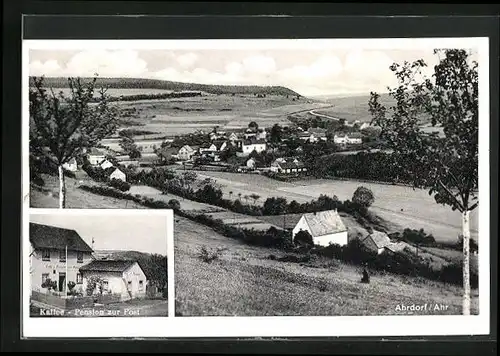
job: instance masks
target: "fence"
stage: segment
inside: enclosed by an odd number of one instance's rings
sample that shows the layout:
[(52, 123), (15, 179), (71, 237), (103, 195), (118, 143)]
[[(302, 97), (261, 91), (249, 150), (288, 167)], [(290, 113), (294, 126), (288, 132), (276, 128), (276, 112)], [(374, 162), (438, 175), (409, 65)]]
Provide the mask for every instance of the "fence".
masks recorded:
[(116, 303), (122, 301), (121, 294), (108, 294), (92, 296), (74, 297), (63, 298), (55, 295), (39, 292), (32, 289), (31, 299), (35, 301), (49, 305), (55, 307), (63, 309), (70, 309), (88, 306), (92, 306), (95, 303), (103, 304), (107, 304)]

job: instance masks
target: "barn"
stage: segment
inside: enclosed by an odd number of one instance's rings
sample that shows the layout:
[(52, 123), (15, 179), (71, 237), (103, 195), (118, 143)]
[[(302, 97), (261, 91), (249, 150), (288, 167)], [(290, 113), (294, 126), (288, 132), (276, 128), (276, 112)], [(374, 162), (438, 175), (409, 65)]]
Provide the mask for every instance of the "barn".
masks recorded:
[(347, 245), (348, 239), (347, 229), (336, 210), (328, 210), (319, 212), (303, 214), (293, 230), (292, 235), (295, 239), (295, 235), (302, 230), (310, 233), (313, 239), (313, 244), (321, 246), (327, 246), (331, 244)]

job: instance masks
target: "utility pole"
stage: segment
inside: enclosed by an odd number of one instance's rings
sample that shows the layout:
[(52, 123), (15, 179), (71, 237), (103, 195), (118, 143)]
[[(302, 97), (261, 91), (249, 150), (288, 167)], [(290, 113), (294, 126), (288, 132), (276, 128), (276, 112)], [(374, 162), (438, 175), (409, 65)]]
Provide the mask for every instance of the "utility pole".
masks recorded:
[(64, 286), (66, 297), (68, 296), (68, 250), (67, 245), (66, 243), (65, 252), (65, 282), (64, 280), (65, 286)]

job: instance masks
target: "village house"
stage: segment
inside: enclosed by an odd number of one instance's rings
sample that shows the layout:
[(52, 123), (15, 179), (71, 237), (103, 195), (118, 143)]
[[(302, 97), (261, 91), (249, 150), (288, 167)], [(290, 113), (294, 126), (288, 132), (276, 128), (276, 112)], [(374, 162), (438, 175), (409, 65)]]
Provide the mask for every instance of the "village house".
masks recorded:
[(100, 167), (105, 170), (106, 169), (107, 169), (114, 166), (109, 160), (105, 159), (100, 163)]
[(205, 153), (210, 153), (216, 151), (217, 151), (217, 146), (213, 143), (205, 143), (199, 147), (199, 153), (203, 155)]
[(296, 158), (278, 158), (271, 163), (270, 171), (275, 173), (286, 174), (297, 174), (302, 173), (307, 171), (306, 167), (305, 167), (304, 163)]
[(226, 138), (226, 132), (224, 131), (214, 131), (209, 134), (209, 137), (211, 141), (212, 141), (224, 139)]
[(87, 156), (87, 158), (90, 164), (95, 166), (100, 164), (105, 158), (105, 153), (100, 150), (96, 148), (92, 147), (88, 153)]
[(312, 134), (313, 134), (316, 140), (326, 141), (327, 140), (327, 136), (326, 134), (327, 130), (322, 128), (318, 128), (320, 127), (316, 128), (311, 128), (307, 131)]
[(334, 143), (337, 144), (361, 144), (362, 142), (362, 136), (359, 132), (355, 132), (353, 133), (346, 134), (342, 133), (336, 133), (334, 136)]
[(214, 150), (216, 151), (222, 151), (226, 149), (228, 145), (228, 141), (226, 140), (217, 140), (212, 142), (216, 149)]
[(248, 155), (254, 151), (258, 153), (262, 152), (266, 150), (266, 141), (264, 140), (258, 140), (254, 138), (252, 139), (247, 139), (242, 141), (241, 144), (241, 150), (244, 156)]
[(367, 128), (371, 126), (370, 123), (366, 122), (360, 125), (360, 130), (362, 130)]
[(92, 260), (92, 249), (75, 230), (35, 223), (29, 223), (29, 236), (31, 248), (30, 255), (30, 263), (31, 289), (40, 292), (45, 292), (48, 290), (41, 286), (48, 280), (53, 281), (57, 284), (56, 290), (62, 293), (66, 293), (68, 282), (75, 282), (77, 287), (82, 285), (83, 281), (79, 268)]
[(146, 288), (148, 281), (144, 272), (136, 260), (107, 260), (94, 260), (84, 266), (80, 267), (80, 272), (83, 277), (83, 289), (86, 290), (87, 284), (91, 279), (99, 280), (102, 284), (102, 288), (103, 294), (119, 294), (121, 300), (125, 300), (138, 298), (142, 298), (146, 296)]
[(234, 142), (239, 140), (239, 138), (237, 134), (233, 132), (228, 136), (228, 140), (234, 143)]
[(76, 172), (78, 169), (78, 167), (76, 159), (73, 157), (67, 162), (63, 164), (63, 167), (64, 169), (72, 172)]
[(117, 168), (116, 169), (112, 171), (112, 172), (109, 176), (109, 178), (110, 180), (115, 179), (120, 180), (124, 182), (126, 182), (126, 174)]
[(374, 230), (361, 240), (361, 243), (368, 249), (379, 254), (383, 253), (384, 251), (389, 252), (395, 253), (401, 251), (406, 247), (410, 245), (404, 242), (392, 242), (387, 234), (383, 232)]
[(313, 239), (313, 244), (321, 246), (327, 246), (331, 244), (337, 244), (341, 246), (347, 245), (348, 239), (347, 229), (341, 219), (336, 209), (318, 212), (303, 214), (302, 216), (292, 231), (292, 238), (302, 230), (309, 232)]
[(197, 151), (198, 147), (192, 147), (188, 145), (185, 145), (179, 149), (178, 155), (178, 159), (181, 160), (186, 161), (192, 159), (192, 157)]
[(318, 141), (318, 139), (315, 134), (311, 133), (308, 131), (303, 131), (305, 132), (300, 132), (298, 135), (298, 139), (299, 139), (305, 142), (309, 142), (314, 143)]

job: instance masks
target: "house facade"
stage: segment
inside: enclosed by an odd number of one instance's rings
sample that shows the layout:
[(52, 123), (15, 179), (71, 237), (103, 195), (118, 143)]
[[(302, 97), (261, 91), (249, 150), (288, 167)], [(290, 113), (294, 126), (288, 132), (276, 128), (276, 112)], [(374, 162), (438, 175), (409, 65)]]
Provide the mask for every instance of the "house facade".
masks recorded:
[(327, 246), (331, 244), (337, 244), (341, 246), (347, 245), (348, 241), (348, 235), (347, 230), (338, 213), (337, 210), (330, 210), (313, 213), (302, 214), (302, 216), (292, 231), (293, 240), (301, 230), (309, 232), (313, 239), (313, 244), (321, 246)]
[(76, 159), (73, 157), (67, 162), (63, 164), (63, 168), (66, 170), (73, 172), (77, 171), (78, 169), (78, 167)]
[(246, 140), (242, 140), (241, 148), (243, 155), (248, 155), (254, 151), (258, 153), (262, 152), (266, 150), (266, 141), (264, 140), (250, 139)]
[(196, 152), (196, 150), (192, 147), (188, 145), (185, 145), (179, 149), (178, 155), (178, 159), (181, 160), (186, 161), (191, 159), (192, 157)]
[(353, 133), (351, 134), (335, 134), (334, 137), (334, 143), (339, 144), (361, 144), (362, 142), (362, 135), (358, 133)]
[(83, 266), (92, 260), (92, 249), (81, 237), (75, 230), (68, 229), (47, 225), (34, 223), (30, 223), (29, 228), (29, 233), (31, 249), (30, 254), (30, 267), (31, 289), (41, 293), (48, 290), (41, 285), (49, 279), (57, 283), (56, 291), (63, 293), (67, 291), (67, 286), (69, 282), (76, 282), (76, 288), (83, 285), (83, 278), (79, 270)]
[(117, 168), (110, 174), (109, 178), (112, 179), (117, 179), (126, 182), (126, 177), (125, 173), (120, 170)]
[[(147, 277), (137, 261), (129, 260), (95, 260), (79, 269), (83, 277), (83, 289), (86, 290), (89, 282), (94, 279), (102, 283), (102, 294), (119, 294), (122, 300), (126, 300), (138, 298), (144, 298), (146, 295), (146, 289), (148, 282)], [(93, 293), (99, 292), (96, 288)]]
[(94, 165), (99, 165), (105, 158), (105, 153), (93, 147), (89, 152), (87, 155), (87, 158), (90, 164), (96, 166)]
[(270, 171), (275, 173), (286, 174), (297, 174), (306, 172), (307, 170), (305, 166), (301, 161), (296, 158), (279, 158), (271, 163)]
[(392, 242), (387, 234), (383, 232), (379, 231), (374, 231), (370, 233), (365, 237), (360, 242), (369, 250), (380, 254), (386, 251), (389, 252), (396, 253), (404, 249), (408, 245), (403, 242)]

